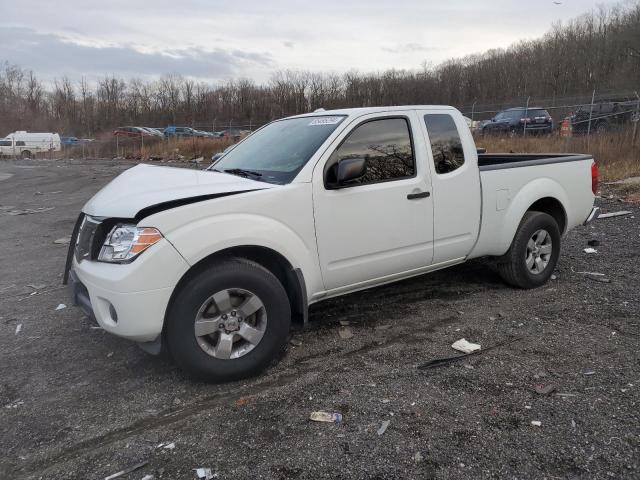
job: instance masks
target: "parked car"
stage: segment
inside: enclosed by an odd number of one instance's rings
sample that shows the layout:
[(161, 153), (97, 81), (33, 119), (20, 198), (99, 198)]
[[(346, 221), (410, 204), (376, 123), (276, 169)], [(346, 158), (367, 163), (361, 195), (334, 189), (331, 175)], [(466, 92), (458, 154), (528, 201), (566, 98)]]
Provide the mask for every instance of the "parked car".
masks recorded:
[(71, 136), (62, 136), (64, 137), (60, 137), (61, 145), (70, 146), (72, 146), (84, 144), (94, 141), (94, 139), (83, 138), (79, 138)]
[(138, 127), (145, 131), (148, 135), (156, 137), (164, 137), (164, 136), (163, 132), (157, 129), (149, 127)]
[(183, 127), (169, 126), (163, 130), (164, 135), (169, 137), (173, 136), (180, 137), (189, 137), (198, 136), (197, 131), (190, 127)]
[(549, 113), (544, 109), (539, 107), (520, 107), (513, 108), (500, 112), (482, 127), (482, 134), (502, 134), (515, 135), (529, 133), (551, 133), (553, 130), (553, 120)]
[(113, 133), (114, 136), (133, 137), (151, 136), (152, 134), (147, 131), (141, 127), (137, 127), (129, 126), (127, 127), (119, 127), (114, 130)]
[(0, 155), (7, 156), (20, 156), (23, 158), (32, 158), (36, 153), (57, 151), (61, 151), (61, 140), (59, 134), (55, 133), (38, 133), (23, 131), (18, 131), (8, 134), (4, 139), (0, 139)]
[(549, 280), (558, 262), (563, 234), (595, 216), (594, 197), (597, 187), (597, 168), (591, 156), (570, 154), (478, 154), (474, 140), (461, 114), (452, 107), (407, 106), (349, 109), (306, 114), (275, 121), (251, 134), (205, 171), (140, 164), (120, 174), (83, 206), (72, 235), (65, 274), (74, 300), (107, 331), (141, 343), (145, 350), (158, 353), (164, 345), (181, 368), (211, 381), (224, 381), (256, 374), (272, 363), (286, 342), (292, 318), (306, 322), (310, 303), (452, 266), (477, 257), (492, 257), (502, 278), (514, 288), (539, 288)]
[(609, 101), (596, 103), (592, 106), (590, 105), (581, 105), (570, 117), (572, 133), (577, 135), (589, 133), (602, 133), (631, 122), (638, 107), (638, 101), (623, 101)]

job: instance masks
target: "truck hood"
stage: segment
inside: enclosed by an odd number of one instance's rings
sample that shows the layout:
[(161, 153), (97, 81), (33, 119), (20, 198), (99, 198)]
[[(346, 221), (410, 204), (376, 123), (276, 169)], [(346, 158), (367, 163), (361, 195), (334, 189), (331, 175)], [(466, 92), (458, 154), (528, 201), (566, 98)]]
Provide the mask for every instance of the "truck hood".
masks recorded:
[(84, 206), (83, 212), (91, 216), (125, 218), (136, 218), (144, 210), (159, 210), (227, 195), (237, 194), (249, 191), (273, 188), (278, 186), (223, 173), (172, 167), (164, 167), (140, 164), (123, 172), (92, 197)]

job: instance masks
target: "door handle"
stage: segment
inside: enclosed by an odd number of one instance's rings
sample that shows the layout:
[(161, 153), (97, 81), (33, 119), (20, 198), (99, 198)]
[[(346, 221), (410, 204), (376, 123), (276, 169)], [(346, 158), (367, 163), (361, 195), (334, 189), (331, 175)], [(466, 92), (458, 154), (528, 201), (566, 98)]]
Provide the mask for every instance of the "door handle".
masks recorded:
[(415, 199), (426, 198), (430, 196), (430, 192), (429, 191), (425, 191), (425, 192), (412, 193), (407, 195), (407, 199), (411, 200)]

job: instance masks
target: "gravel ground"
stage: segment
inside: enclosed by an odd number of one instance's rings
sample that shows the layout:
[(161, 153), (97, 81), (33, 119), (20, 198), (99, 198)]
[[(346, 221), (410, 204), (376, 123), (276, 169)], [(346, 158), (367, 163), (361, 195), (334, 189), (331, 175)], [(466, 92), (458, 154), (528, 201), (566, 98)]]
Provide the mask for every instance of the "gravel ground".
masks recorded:
[[(7, 161), (0, 164), (0, 299), (0, 479), (100, 479), (142, 462), (146, 465), (119, 478), (196, 479), (194, 468), (207, 467), (220, 479), (387, 478), (640, 478), (640, 367), (639, 338), (640, 208), (608, 198), (598, 200), (604, 211), (632, 210), (634, 215), (595, 221), (590, 226), (577, 228), (566, 237), (555, 279), (543, 288), (522, 292), (505, 286), (486, 262), (476, 261), (433, 274), (327, 301), (312, 307), (310, 326), (294, 330), (292, 343), (280, 362), (257, 379), (222, 385), (195, 384), (166, 359), (148, 356), (135, 345), (98, 330), (76, 307), (55, 308), (69, 299), (60, 283), (67, 246), (53, 243), (70, 233), (80, 207), (99, 188), (132, 163), (63, 161)], [(418, 364), (456, 354), (449, 345), (462, 337), (487, 347), (509, 340), (507, 344), (437, 369), (419, 370)], [(343, 413), (341, 424), (313, 423), (308, 417), (315, 409)], [(9, 205), (20, 209), (53, 208), (26, 215), (9, 216)], [(345, 340), (339, 336), (340, 322), (349, 322), (354, 337)], [(600, 241), (596, 255), (583, 253), (589, 239)], [(535, 392), (535, 385), (556, 388), (547, 395)], [(379, 435), (382, 422), (390, 422), (385, 432)], [(600, 272), (605, 276), (592, 276), (579, 272)]]

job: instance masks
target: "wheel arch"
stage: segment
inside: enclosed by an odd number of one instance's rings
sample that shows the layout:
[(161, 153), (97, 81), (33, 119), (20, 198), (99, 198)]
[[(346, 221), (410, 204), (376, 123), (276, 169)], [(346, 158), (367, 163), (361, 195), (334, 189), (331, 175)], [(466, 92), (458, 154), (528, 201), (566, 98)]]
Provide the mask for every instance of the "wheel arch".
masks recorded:
[(548, 214), (553, 217), (558, 225), (561, 235), (562, 235), (566, 232), (567, 222), (567, 214), (563, 205), (557, 198), (549, 196), (547, 197), (541, 198), (529, 206), (525, 213), (529, 211), (537, 211)]
[(203, 258), (189, 268), (177, 283), (170, 298), (167, 308), (168, 313), (178, 292), (194, 275), (213, 268), (217, 262), (234, 257), (247, 259), (257, 263), (268, 270), (278, 278), (287, 293), (293, 318), (306, 324), (308, 320), (308, 302), (306, 285), (303, 273), (300, 268), (294, 268), (287, 258), (279, 252), (267, 247), (256, 245), (243, 245), (226, 248), (215, 252)]

